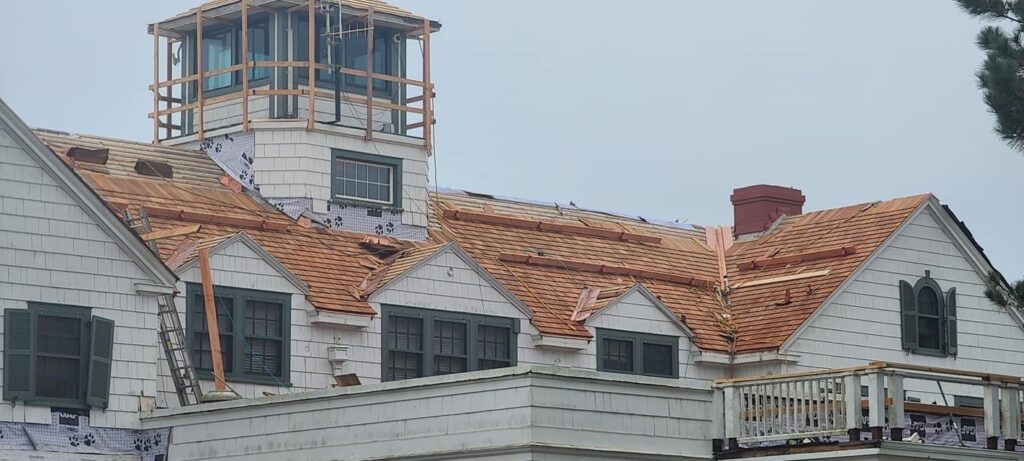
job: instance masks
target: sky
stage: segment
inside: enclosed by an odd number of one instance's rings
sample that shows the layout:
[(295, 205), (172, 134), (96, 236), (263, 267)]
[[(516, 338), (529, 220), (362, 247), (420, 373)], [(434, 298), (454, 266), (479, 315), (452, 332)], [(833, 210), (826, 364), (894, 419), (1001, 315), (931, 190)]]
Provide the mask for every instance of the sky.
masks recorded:
[[(974, 75), (984, 56), (973, 43), (982, 23), (961, 13), (951, 0), (661, 1), (608, 2), (593, 0), (389, 0), (395, 4), (441, 22), (444, 28), (432, 38), (432, 72), (437, 92), (436, 177), (442, 186), (543, 201), (573, 202), (585, 207), (698, 224), (731, 224), (731, 189), (761, 182), (796, 187), (807, 196), (806, 211), (931, 192), (965, 221), (998, 269), (1009, 278), (1024, 278), (1024, 247), (1021, 243), (1024, 157), (998, 139)], [(145, 26), (197, 5), (200, 0), (52, 0), (45, 2), (5, 2), (0, 20), (0, 96), (32, 126), (148, 141), (152, 126), (145, 114), (151, 109), (152, 43)]]

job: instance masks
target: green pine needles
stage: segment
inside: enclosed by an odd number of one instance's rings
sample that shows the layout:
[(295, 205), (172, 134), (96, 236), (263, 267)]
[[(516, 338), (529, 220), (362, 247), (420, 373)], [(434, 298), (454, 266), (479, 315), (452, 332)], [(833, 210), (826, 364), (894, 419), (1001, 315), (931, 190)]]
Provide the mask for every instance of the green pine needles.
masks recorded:
[[(962, 10), (972, 16), (1000, 24), (987, 26), (980, 31), (976, 43), (986, 54), (986, 59), (977, 73), (979, 88), (983, 90), (983, 99), (996, 117), (995, 131), (1014, 149), (1024, 152), (1024, 44), (1024, 0), (955, 0)], [(999, 25), (1008, 25), (1008, 30)]]

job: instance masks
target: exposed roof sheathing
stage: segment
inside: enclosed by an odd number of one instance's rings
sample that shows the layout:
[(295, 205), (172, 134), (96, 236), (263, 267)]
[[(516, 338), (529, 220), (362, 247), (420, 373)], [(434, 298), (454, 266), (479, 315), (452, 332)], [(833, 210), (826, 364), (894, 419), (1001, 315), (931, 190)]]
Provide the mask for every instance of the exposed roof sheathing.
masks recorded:
[[(525, 202), (457, 191), (431, 193), (430, 241), (400, 245), (389, 242), (368, 242), (364, 234), (301, 226), (262, 200), (221, 184), (221, 170), (199, 152), (94, 137), (38, 131), (38, 135), (60, 154), (70, 147), (109, 148), (106, 166), (65, 159), (114, 211), (147, 207), (155, 231), (202, 223), (199, 233), (159, 241), (159, 253), (166, 261), (186, 238), (213, 243), (243, 231), (310, 288), (306, 298), (318, 309), (373, 316), (367, 297), (453, 242), (522, 304), (541, 334), (582, 338), (590, 337), (579, 314), (596, 312), (629, 287), (641, 284), (693, 333), (696, 344), (707, 351), (746, 352), (778, 348), (930, 196), (923, 195), (783, 217), (766, 235), (749, 240), (709, 247), (704, 229), (552, 204)], [(174, 167), (173, 180), (138, 175), (132, 167), (138, 159), (157, 159)], [(721, 292), (722, 275), (731, 289)]]

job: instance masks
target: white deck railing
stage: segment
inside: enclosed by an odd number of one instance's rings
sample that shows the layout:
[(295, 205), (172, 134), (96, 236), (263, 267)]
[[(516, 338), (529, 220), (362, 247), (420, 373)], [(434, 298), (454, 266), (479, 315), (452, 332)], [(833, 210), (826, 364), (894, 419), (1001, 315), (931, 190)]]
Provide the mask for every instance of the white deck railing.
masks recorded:
[[(886, 437), (902, 441), (905, 407), (903, 383), (905, 379), (921, 380), (979, 387), (984, 396), (984, 419), (988, 448), (993, 448), (999, 438), (1004, 438), (1006, 449), (1013, 449), (1020, 434), (1021, 410), (1021, 378), (927, 367), (876, 362), (860, 367), (757, 377), (720, 380), (715, 383), (715, 438), (722, 449), (736, 449), (742, 444), (846, 435), (859, 440), (866, 406), (867, 422), (873, 439), (880, 439), (888, 417), (891, 431)], [(866, 401), (861, 396), (862, 385), (869, 389)]]

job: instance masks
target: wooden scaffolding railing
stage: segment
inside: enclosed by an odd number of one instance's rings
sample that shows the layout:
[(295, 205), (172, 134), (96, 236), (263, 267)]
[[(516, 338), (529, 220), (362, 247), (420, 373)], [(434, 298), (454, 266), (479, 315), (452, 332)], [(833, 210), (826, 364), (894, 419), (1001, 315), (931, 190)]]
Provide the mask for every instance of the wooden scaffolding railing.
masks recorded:
[[(305, 97), (307, 104), (307, 129), (312, 130), (316, 125), (316, 99), (335, 100), (334, 92), (318, 90), (316, 72), (321, 71), (337, 72), (344, 76), (353, 76), (366, 78), (365, 95), (342, 92), (339, 98), (345, 103), (365, 107), (365, 116), (361, 117), (366, 140), (374, 137), (374, 109), (414, 114), (422, 120), (404, 124), (403, 128), (405, 132), (421, 129), (424, 148), (432, 150), (432, 129), (436, 121), (433, 111), (433, 100), (436, 95), (430, 77), (430, 37), (432, 26), (429, 19), (423, 18), (422, 27), (401, 31), (408, 37), (418, 37), (422, 46), (422, 81), (395, 75), (376, 73), (372, 59), (367, 59), (366, 70), (322, 63), (312, 59), (302, 61), (286, 60), (251, 60), (248, 46), (249, 0), (241, 0), (241, 63), (212, 70), (203, 70), (203, 36), (204, 8), (198, 7), (195, 13), (195, 43), (191, 50), (195, 56), (196, 70), (191, 73), (173, 79), (172, 45), (182, 40), (171, 35), (162, 36), (159, 24), (153, 24), (153, 84), (149, 86), (153, 94), (153, 109), (149, 116), (153, 122), (153, 143), (174, 137), (175, 131), (183, 135), (192, 128), (187, 126), (184, 115), (191, 112), (195, 120), (193, 133), (199, 141), (205, 138), (207, 129), (204, 122), (204, 112), (214, 105), (237, 100), (241, 103), (241, 126), (243, 131), (249, 131), (252, 117), (249, 110), (251, 97), (266, 96), (290, 96)], [(250, 71), (258, 68), (285, 69), (294, 76), (298, 75), (297, 70), (305, 67), (307, 74), (306, 88), (298, 88), (299, 78), (284, 79), (295, 83), (293, 88), (250, 88)], [(204, 95), (204, 82), (209, 78), (236, 72), (242, 72), (240, 90), (210, 97)], [(402, 98), (398, 103), (374, 97), (373, 87), (376, 80), (389, 82), (396, 85), (419, 88), (420, 94)], [(310, 0), (285, 11), (290, 12), (305, 9), (308, 24), (316, 24), (317, 0)], [(374, 11), (371, 6), (365, 15), (367, 36), (372, 38), (374, 29)], [(160, 77), (160, 39), (166, 40), (165, 79)], [(316, 27), (307, 27), (307, 50), (316, 50)], [(174, 87), (193, 87), (193, 93), (187, 98), (174, 96)], [(375, 39), (367, 39), (367, 56), (373, 56)], [(176, 115), (180, 123), (173, 123)]]

